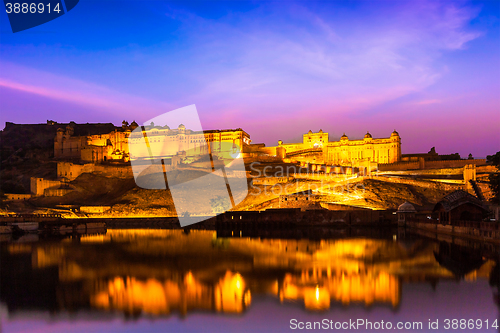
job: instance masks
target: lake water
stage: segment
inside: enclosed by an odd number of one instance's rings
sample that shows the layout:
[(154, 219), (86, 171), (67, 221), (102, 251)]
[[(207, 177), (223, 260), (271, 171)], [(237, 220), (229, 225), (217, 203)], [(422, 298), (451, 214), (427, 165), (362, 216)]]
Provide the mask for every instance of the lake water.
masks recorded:
[(499, 265), (498, 247), (468, 240), (410, 234), (401, 230), (331, 232), (323, 230), (294, 232), (283, 235), (265, 234), (258, 238), (232, 232), (232, 237), (223, 237), (215, 231), (196, 230), (109, 229), (92, 235), (39, 237), (35, 235), (1, 241), (0, 274), (0, 310), (1, 332), (287, 332), (310, 328), (345, 331), (395, 331), (400, 328), (416, 332), (497, 332), (499, 314), (498, 295)]

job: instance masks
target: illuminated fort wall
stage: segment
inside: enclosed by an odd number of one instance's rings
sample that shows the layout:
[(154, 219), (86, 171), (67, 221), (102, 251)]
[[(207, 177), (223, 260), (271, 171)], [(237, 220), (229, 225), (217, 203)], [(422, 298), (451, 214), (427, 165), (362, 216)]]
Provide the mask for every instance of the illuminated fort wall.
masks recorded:
[(363, 161), (369, 161), (379, 163), (395, 163), (401, 161), (401, 140), (398, 133), (394, 131), (389, 138), (378, 138), (374, 139), (369, 133), (366, 134), (363, 140), (349, 140), (347, 136), (343, 135), (339, 141), (334, 142), (330, 142), (327, 144), (325, 162), (333, 164), (341, 164)]
[[(172, 130), (167, 127), (146, 127), (144, 133), (134, 133), (130, 140), (130, 144), (138, 147), (129, 147), (133, 153), (130, 157), (131, 159), (150, 158), (150, 153), (153, 157), (160, 158), (166, 158), (177, 155), (182, 152), (186, 152), (186, 156), (195, 156), (203, 154), (233, 150), (243, 150), (245, 145), (249, 145), (251, 141), (249, 134), (244, 131), (240, 128), (236, 129), (222, 130), (194, 131), (187, 129), (181, 124), (177, 129)], [(146, 137), (148, 149), (143, 149)]]
[[(241, 129), (199, 131), (197, 132), (187, 129), (182, 124), (176, 129), (171, 129), (167, 126), (146, 126), (140, 136), (131, 138), (132, 132), (138, 125), (134, 122), (131, 126), (125, 125), (110, 132), (85, 136), (74, 136), (73, 127), (69, 126), (65, 129), (58, 129), (54, 144), (54, 157), (60, 159), (72, 159), (95, 163), (110, 160), (122, 160), (126, 161), (130, 159), (130, 151), (129, 142), (134, 145), (144, 145), (143, 133), (147, 138), (149, 148), (132, 149), (135, 152), (139, 151), (143, 154), (131, 158), (151, 158), (150, 153), (152, 157), (161, 158), (172, 157), (183, 151), (188, 155), (194, 156), (208, 153), (208, 144), (212, 145), (212, 149), (220, 151), (227, 147), (232, 148), (236, 146), (241, 150), (251, 142), (249, 134)], [(226, 146), (222, 143), (231, 143)]]

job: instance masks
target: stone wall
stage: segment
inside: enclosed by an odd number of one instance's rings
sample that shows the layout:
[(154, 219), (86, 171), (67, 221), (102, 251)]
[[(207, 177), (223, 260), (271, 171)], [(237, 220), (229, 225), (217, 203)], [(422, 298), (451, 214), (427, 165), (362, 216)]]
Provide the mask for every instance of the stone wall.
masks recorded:
[(307, 194), (293, 194), (289, 195), (279, 195), (279, 208), (291, 208), (312, 209), (320, 209), (322, 208), (318, 201), (321, 197), (317, 195)]
[(57, 181), (42, 179), (44, 178), (31, 177), (30, 183), (30, 187), (31, 193), (35, 196), (40, 196), (45, 194), (45, 190), (51, 188), (56, 188), (60, 187), (61, 183), (61, 181), (55, 180)]
[(353, 179), (361, 180), (365, 178), (357, 175), (342, 174), (332, 173), (294, 173), (293, 176), (294, 178), (299, 179), (315, 180), (320, 181), (320, 180), (331, 181), (339, 181)]
[(129, 178), (133, 177), (132, 170), (131, 166), (129, 164), (117, 165), (96, 165), (91, 163), (83, 164), (78, 164), (67, 162), (58, 162), (57, 167), (57, 176), (60, 178), (65, 178), (69, 180), (74, 180), (83, 173), (97, 173), (108, 177), (125, 178)]
[(226, 170), (226, 174), (228, 178), (249, 178), (249, 172), (248, 172), (244, 170)]
[(461, 168), (467, 165), (472, 164), (477, 166), (486, 164), (486, 159), (475, 159), (471, 160), (467, 159), (461, 160), (451, 160), (429, 161), (424, 161), (422, 158), (419, 162), (414, 161), (383, 164), (378, 164), (378, 171), (403, 171), (407, 170), (430, 169), (457, 168)]
[(350, 205), (333, 203), (327, 202), (321, 202), (321, 206), (326, 209), (331, 210), (337, 211), (341, 211), (348, 210), (346, 211), (357, 210), (372, 210), (368, 208), (354, 206)]
[(381, 181), (411, 185), (439, 190), (446, 191), (451, 191), (458, 190), (463, 188), (463, 184), (451, 184), (440, 182), (425, 180), (412, 179), (408, 179), (396, 177), (384, 176), (383, 175), (376, 178)]
[(95, 214), (101, 214), (110, 210), (111, 210), (111, 207), (109, 206), (81, 206), (80, 208), (80, 212), (84, 213)]
[(5, 196), (8, 198), (5, 200), (10, 201), (18, 201), (27, 200), (31, 198), (33, 196), (30, 194), (15, 194), (5, 193)]
[(295, 178), (291, 177), (257, 177), (252, 179), (252, 184), (255, 185), (266, 185), (271, 186), (280, 183), (288, 183), (288, 182), (293, 180)]
[(277, 156), (259, 155), (255, 156), (253, 156), (245, 159), (245, 163), (258, 162), (283, 162), (283, 159)]
[(57, 162), (57, 176), (60, 178), (65, 178), (69, 180), (73, 180), (83, 173), (90, 173), (94, 172), (94, 164), (90, 163), (81, 165), (82, 164), (76, 164), (68, 162)]
[(423, 170), (425, 169), (419, 170), (421, 169), (415, 170), (403, 170), (399, 171), (391, 170), (386, 172), (384, 171), (385, 174), (397, 175), (408, 176), (424, 176), (449, 175), (462, 175), (463, 173), (463, 168), (445, 168), (441, 169), (429, 169)]
[(308, 212), (308, 217), (307, 223), (313, 225), (326, 225), (333, 224), (359, 226), (368, 225), (366, 226), (372, 225), (375, 223), (395, 223), (395, 215), (392, 215), (390, 212), (377, 210), (356, 209), (354, 210), (317, 210)]
[(133, 178), (132, 169), (130, 165), (117, 166), (101, 165), (95, 165), (94, 168), (94, 172), (108, 177), (125, 178)]
[(379, 163), (378, 166), (378, 170), (381, 171), (401, 171), (412, 170), (416, 170), (420, 169), (420, 163), (417, 161), (410, 161), (406, 162), (400, 162), (396, 163), (384, 164)]
[(478, 174), (481, 173), (492, 173), (499, 172), (499, 170), (496, 166), (492, 165), (477, 165), (476, 167), (476, 171)]
[(63, 196), (73, 191), (73, 189), (67, 188), (49, 188), (44, 190), (44, 196), (51, 197), (59, 196)]
[(322, 209), (304, 210), (297, 208), (283, 208), (279, 209), (267, 209), (263, 212), (249, 211), (231, 211), (217, 216), (217, 228), (224, 228), (226, 222), (229, 226), (233, 222), (238, 222), (240, 227), (246, 224), (253, 225), (258, 228), (261, 223), (279, 223), (283, 222), (295, 224), (303, 226), (338, 226), (342, 227), (349, 226), (373, 226), (375, 224), (382, 223), (386, 225), (392, 224), (396, 222), (395, 217), (390, 211), (368, 210), (364, 209), (350, 210), (330, 210)]
[(482, 165), (486, 164), (486, 160), (484, 159), (476, 159), (470, 160), (466, 159), (464, 160), (452, 160), (430, 161), (426, 161), (425, 164), (425, 168), (428, 169), (452, 168), (459, 167), (463, 167), (466, 165), (471, 164), (478, 165)]

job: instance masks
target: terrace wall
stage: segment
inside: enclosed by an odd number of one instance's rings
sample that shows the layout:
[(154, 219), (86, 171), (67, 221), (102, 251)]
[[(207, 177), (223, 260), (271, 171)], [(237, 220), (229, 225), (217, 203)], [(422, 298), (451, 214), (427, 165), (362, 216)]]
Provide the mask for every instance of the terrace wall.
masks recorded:
[(378, 164), (378, 171), (404, 171), (408, 170), (429, 169), (457, 168), (463, 167), (466, 165), (473, 164), (477, 166), (486, 164), (486, 159), (478, 159), (450, 160), (428, 161), (424, 161), (422, 158), (418, 161), (413, 161), (401, 162), (385, 164)]

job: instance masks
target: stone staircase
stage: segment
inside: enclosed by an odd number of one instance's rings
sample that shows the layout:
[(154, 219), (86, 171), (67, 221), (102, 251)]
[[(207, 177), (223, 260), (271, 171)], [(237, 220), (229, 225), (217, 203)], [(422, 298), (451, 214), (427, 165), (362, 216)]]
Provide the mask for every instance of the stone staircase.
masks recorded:
[(471, 185), (477, 197), (478, 198), (482, 201), (486, 201), (485, 200), (484, 196), (480, 188), (475, 180), (469, 180), (469, 182)]

